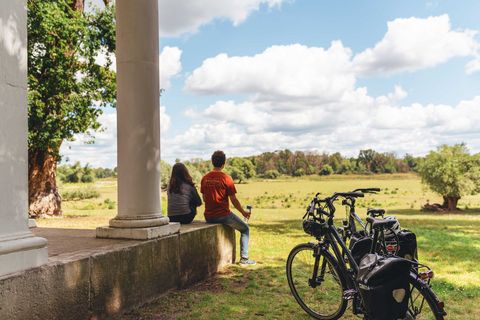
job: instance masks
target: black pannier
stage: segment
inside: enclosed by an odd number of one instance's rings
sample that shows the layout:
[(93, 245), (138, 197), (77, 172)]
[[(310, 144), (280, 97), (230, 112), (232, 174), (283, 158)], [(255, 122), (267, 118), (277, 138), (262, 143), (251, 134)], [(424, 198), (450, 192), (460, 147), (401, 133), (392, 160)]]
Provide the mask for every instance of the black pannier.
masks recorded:
[(309, 219), (303, 221), (303, 228), (305, 232), (306, 233), (313, 236), (318, 238), (319, 237), (323, 236), (327, 227), (325, 223), (320, 223), (316, 221)]
[(370, 237), (366, 236), (364, 231), (360, 231), (353, 234), (350, 240), (349, 247), (350, 250), (353, 257), (357, 264), (358, 265), (365, 254), (369, 253), (371, 248), (372, 243), (372, 239)]
[(357, 277), (357, 281), (364, 304), (366, 314), (369, 320), (393, 320), (405, 318), (408, 307), (409, 293), (409, 277), (411, 262), (405, 259), (397, 257), (386, 257), (375, 254), (369, 254), (364, 256), (361, 260)]
[[(417, 245), (416, 236), (413, 232), (408, 230), (404, 229), (397, 232), (398, 242), (398, 251), (396, 255), (402, 257), (406, 259), (418, 261)], [(385, 241), (387, 246), (387, 250), (388, 250), (392, 253), (394, 253), (396, 249), (396, 244), (397, 238), (392, 234), (388, 235), (390, 236), (386, 236)]]

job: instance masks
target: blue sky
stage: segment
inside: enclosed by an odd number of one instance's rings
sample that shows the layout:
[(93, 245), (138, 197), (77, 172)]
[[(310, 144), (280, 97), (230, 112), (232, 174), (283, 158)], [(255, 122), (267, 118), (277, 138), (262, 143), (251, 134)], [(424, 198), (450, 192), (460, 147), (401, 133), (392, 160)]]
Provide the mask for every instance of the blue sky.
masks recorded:
[[(234, 1), (212, 0), (160, 0), (161, 84), (166, 90), (161, 99), (162, 111), (162, 157), (169, 162), (197, 157), (206, 158), (216, 149), (224, 149), (228, 155), (242, 156), (280, 149), (304, 150), (355, 155), (364, 147), (384, 151), (421, 155), (441, 144), (465, 142), (473, 152), (480, 152), (480, 36), (479, 1), (426, 1), (324, 1), (302, 0), (250, 0)], [(105, 131), (95, 134), (97, 143), (85, 145), (81, 136), (74, 142), (66, 143), (62, 151), (65, 159), (109, 167), (116, 166), (115, 110), (108, 109), (101, 118)]]

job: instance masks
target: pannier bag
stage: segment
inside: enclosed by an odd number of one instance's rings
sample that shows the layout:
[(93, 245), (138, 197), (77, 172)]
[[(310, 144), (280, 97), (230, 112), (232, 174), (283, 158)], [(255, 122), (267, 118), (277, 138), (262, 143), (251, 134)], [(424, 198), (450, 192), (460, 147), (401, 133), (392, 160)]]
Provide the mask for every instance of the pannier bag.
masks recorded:
[(392, 253), (396, 250), (398, 244), (398, 251), (396, 255), (410, 260), (418, 261), (417, 245), (416, 236), (414, 233), (406, 229), (404, 229), (397, 232), (398, 241), (397, 245), (397, 238), (393, 235), (386, 235), (385, 240), (387, 246), (387, 250), (391, 251)]
[(360, 260), (364, 257), (363, 256), (370, 252), (371, 246), (373, 241), (370, 237), (366, 236), (364, 231), (360, 231), (362, 232), (357, 232), (353, 234), (350, 241), (349, 248), (353, 257), (357, 264), (358, 265), (360, 264)]
[(375, 254), (367, 254), (361, 260), (357, 280), (366, 313), (369, 320), (390, 320), (405, 319), (408, 306), (408, 302), (410, 293), (409, 288), (409, 277), (411, 262), (405, 259), (397, 257), (386, 257)]
[(315, 237), (321, 237), (324, 233), (326, 227), (326, 223), (320, 223), (316, 221), (308, 219), (303, 221), (303, 228), (306, 233)]

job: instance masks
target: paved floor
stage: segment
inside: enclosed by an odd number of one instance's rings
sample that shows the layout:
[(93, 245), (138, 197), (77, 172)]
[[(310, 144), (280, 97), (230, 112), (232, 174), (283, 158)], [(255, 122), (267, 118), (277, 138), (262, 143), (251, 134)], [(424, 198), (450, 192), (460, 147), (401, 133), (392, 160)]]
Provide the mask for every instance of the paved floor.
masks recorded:
[[(47, 228), (33, 228), (32, 230), (35, 235), (48, 239), (48, 251), (49, 257), (54, 257), (59, 255), (70, 254), (80, 252), (111, 248), (113, 246), (134, 244), (141, 241), (135, 240), (111, 239), (101, 239), (95, 237), (95, 230), (75, 229)], [(200, 222), (194, 222), (191, 224), (181, 226), (180, 233), (183, 233), (208, 227), (208, 224)]]

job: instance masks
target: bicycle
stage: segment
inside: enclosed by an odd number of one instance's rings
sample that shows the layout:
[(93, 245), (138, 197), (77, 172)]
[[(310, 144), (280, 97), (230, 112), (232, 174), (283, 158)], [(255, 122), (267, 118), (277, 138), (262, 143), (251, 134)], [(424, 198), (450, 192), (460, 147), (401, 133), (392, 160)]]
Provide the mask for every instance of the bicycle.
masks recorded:
[[(333, 203), (339, 198), (356, 198), (365, 196), (362, 192), (349, 192), (345, 193), (335, 193), (330, 197), (319, 199), (317, 194), (308, 207), (303, 219), (304, 231), (318, 239), (316, 243), (311, 242), (300, 244), (293, 248), (288, 257), (286, 266), (287, 280), (292, 293), (299, 305), (311, 316), (316, 319), (329, 320), (339, 319), (346, 311), (348, 301), (352, 300), (352, 313), (356, 315), (363, 315), (366, 319), (364, 306), (356, 279), (359, 267), (336, 228), (334, 224), (335, 207)], [(434, 274), (428, 267), (412, 261), (413, 267), (408, 277), (410, 296), (405, 320), (422, 319), (429, 319), (442, 320), (446, 314), (443, 303), (436, 296), (429, 284)], [(367, 217), (367, 221), (372, 224), (373, 234), (373, 242), (369, 253), (375, 253), (381, 232), (387, 228), (391, 228), (393, 220), (378, 219), (371, 217)], [(420, 272), (420, 268), (426, 268), (425, 272)], [(423, 310), (425, 306), (429, 310)]]
[[(393, 254), (414, 261), (418, 261), (418, 255), (416, 239), (416, 235), (412, 232), (406, 229), (401, 229), (399, 224), (395, 217), (384, 217), (386, 210), (379, 208), (367, 208), (367, 217), (393, 219), (397, 221), (392, 229), (384, 233), (381, 233), (380, 242), (377, 252), (385, 254)], [(342, 200), (342, 205), (346, 207), (346, 217), (342, 222), (343, 226), (338, 228), (343, 240), (348, 246), (357, 262), (362, 255), (369, 240), (367, 236), (371, 238), (373, 235), (370, 223), (362, 220), (356, 212), (355, 208), (356, 200), (354, 197), (348, 197)], [(379, 192), (380, 188), (361, 188), (351, 191), (356, 192), (375, 194)], [(361, 227), (357, 231), (357, 223)], [(357, 247), (354, 247), (355, 243)]]

